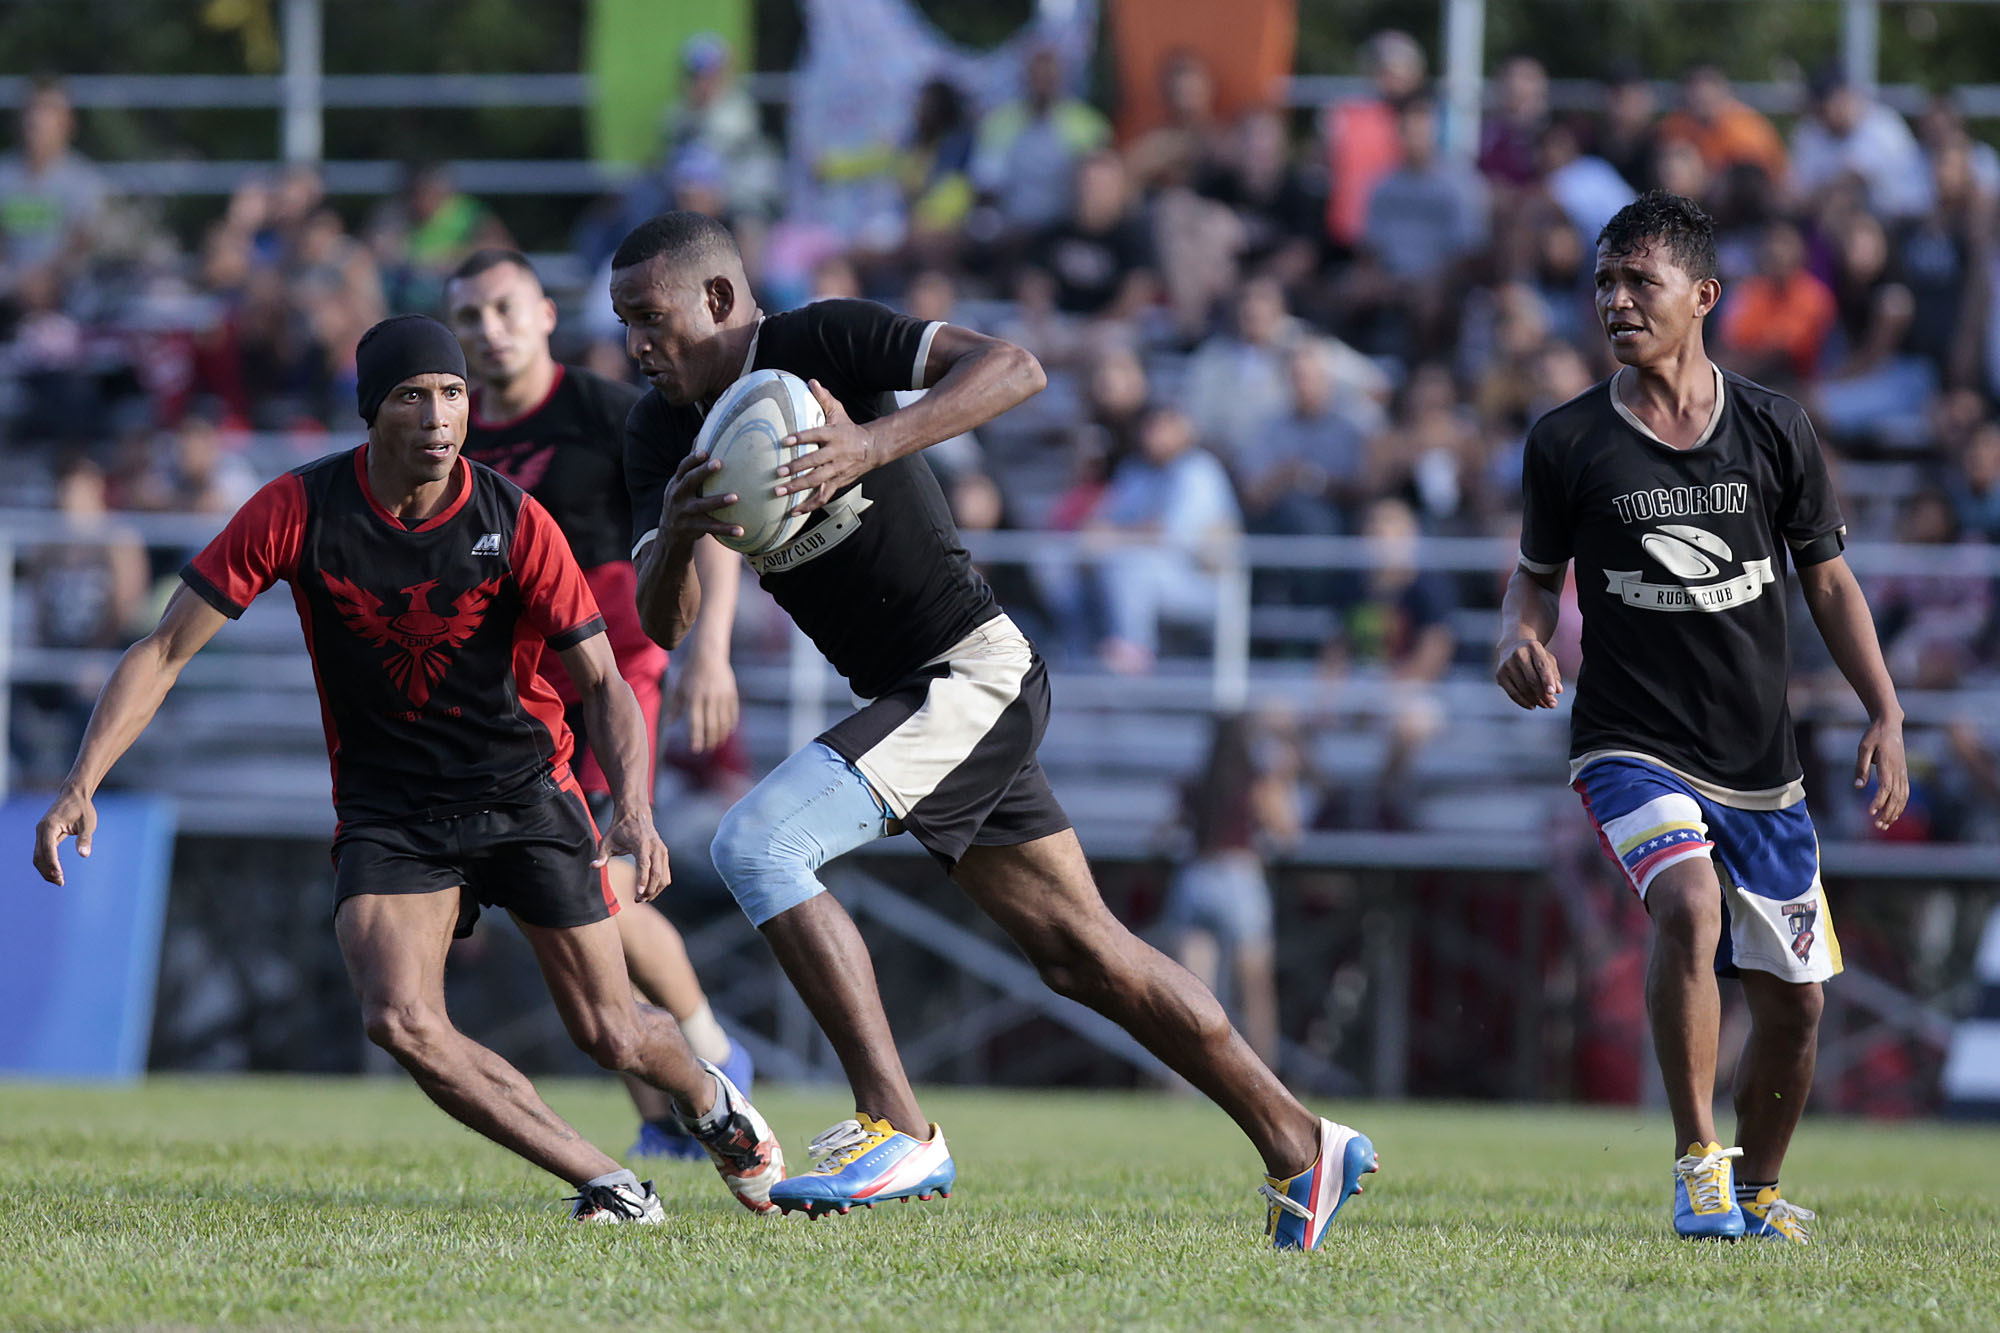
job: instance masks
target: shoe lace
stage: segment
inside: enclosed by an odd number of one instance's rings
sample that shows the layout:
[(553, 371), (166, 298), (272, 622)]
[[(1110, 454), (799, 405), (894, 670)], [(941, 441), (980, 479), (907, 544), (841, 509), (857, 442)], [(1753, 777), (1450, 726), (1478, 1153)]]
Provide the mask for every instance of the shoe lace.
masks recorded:
[(1257, 1192), (1271, 1205), (1267, 1215), (1267, 1234), (1275, 1229), (1277, 1212), (1284, 1211), (1303, 1221), (1310, 1221), (1312, 1216), (1310, 1209), (1293, 1199), (1282, 1190), (1268, 1182), (1259, 1186)]
[(1725, 1195), (1727, 1188), (1727, 1159), (1741, 1156), (1744, 1150), (1739, 1146), (1712, 1151), (1698, 1156), (1691, 1154), (1676, 1160), (1675, 1169), (1687, 1187), (1691, 1202), (1697, 1212), (1722, 1212), (1730, 1201)]
[(1795, 1230), (1801, 1235), (1805, 1234), (1804, 1222), (1816, 1220), (1816, 1212), (1793, 1204), (1780, 1197), (1773, 1200), (1764, 1211), (1764, 1219), (1769, 1225), (1787, 1234)]
[(858, 1119), (846, 1119), (818, 1134), (807, 1146), (814, 1174), (832, 1172), (854, 1160), (883, 1136), (863, 1126)]
[(637, 1219), (645, 1213), (642, 1196), (628, 1187), (585, 1184), (579, 1187), (579, 1194), (567, 1197), (564, 1201), (577, 1204), (572, 1214), (579, 1217), (597, 1211), (610, 1212), (624, 1219)]

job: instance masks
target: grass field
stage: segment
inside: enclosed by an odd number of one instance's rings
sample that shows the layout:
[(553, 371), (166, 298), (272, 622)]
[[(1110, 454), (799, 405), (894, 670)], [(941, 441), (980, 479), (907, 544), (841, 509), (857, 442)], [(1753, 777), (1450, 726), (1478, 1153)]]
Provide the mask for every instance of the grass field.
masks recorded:
[[(156, 1079), (130, 1090), (0, 1084), (0, 1327), (238, 1326), (547, 1328), (598, 1323), (681, 1328), (842, 1327), (1017, 1328), (1306, 1326), (1351, 1321), (1402, 1327), (1786, 1328), (1994, 1327), (2000, 1316), (2000, 1131), (1809, 1121), (1785, 1178), (1789, 1194), (1822, 1214), (1818, 1247), (1685, 1245), (1667, 1233), (1664, 1127), (1626, 1113), (1373, 1105), (1345, 1109), (1380, 1145), (1385, 1165), (1314, 1256), (1264, 1251), (1254, 1157), (1217, 1114), (1199, 1102), (1159, 1097), (933, 1092), (926, 1105), (950, 1132), (961, 1175), (954, 1198), (809, 1223), (744, 1214), (704, 1166), (660, 1170), (667, 1227), (585, 1228), (566, 1223), (555, 1183), (451, 1124), (403, 1080)], [(552, 1084), (550, 1101), (613, 1152), (625, 1145), (630, 1116), (609, 1082)], [(846, 1109), (835, 1094), (764, 1089), (758, 1099), (792, 1151)]]

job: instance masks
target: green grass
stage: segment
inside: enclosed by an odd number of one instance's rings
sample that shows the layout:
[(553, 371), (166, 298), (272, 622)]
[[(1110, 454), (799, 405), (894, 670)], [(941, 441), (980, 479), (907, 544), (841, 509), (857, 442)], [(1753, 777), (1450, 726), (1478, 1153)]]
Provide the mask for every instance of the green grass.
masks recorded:
[[(707, 1167), (662, 1167), (668, 1226), (583, 1228), (564, 1221), (558, 1184), (450, 1123), (403, 1080), (158, 1079), (128, 1090), (0, 1084), (0, 1328), (215, 1326), (587, 1328), (598, 1322), (681, 1328), (849, 1327), (1012, 1328), (1325, 1326), (1342, 1321), (1391, 1326), (1780, 1328), (1991, 1327), (2000, 1314), (2000, 1131), (1809, 1121), (1785, 1176), (1789, 1194), (1821, 1213), (1819, 1246), (1689, 1246), (1668, 1235), (1665, 1127), (1633, 1115), (1569, 1110), (1372, 1106), (1343, 1108), (1381, 1147), (1386, 1166), (1314, 1256), (1262, 1250), (1255, 1158), (1219, 1115), (1200, 1102), (1162, 1097), (932, 1092), (926, 1106), (949, 1130), (962, 1175), (954, 1198), (809, 1223), (751, 1217), (728, 1199)], [(631, 1119), (611, 1083), (553, 1083), (549, 1099), (603, 1146), (623, 1148)], [(764, 1090), (758, 1099), (791, 1149), (846, 1111), (837, 1095)]]

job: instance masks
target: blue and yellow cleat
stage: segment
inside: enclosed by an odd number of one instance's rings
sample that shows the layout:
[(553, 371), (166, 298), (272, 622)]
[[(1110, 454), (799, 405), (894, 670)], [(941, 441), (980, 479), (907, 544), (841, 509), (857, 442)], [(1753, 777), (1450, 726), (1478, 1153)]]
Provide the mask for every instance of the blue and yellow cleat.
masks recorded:
[(1813, 1211), (1794, 1205), (1783, 1199), (1775, 1187), (1767, 1186), (1759, 1191), (1755, 1199), (1740, 1205), (1745, 1221), (1744, 1237), (1787, 1241), (1808, 1246), (1812, 1239), (1804, 1223), (1815, 1220), (1817, 1216)]
[(1359, 1177), (1379, 1170), (1378, 1153), (1368, 1137), (1351, 1128), (1321, 1118), (1318, 1155), (1310, 1169), (1286, 1180), (1268, 1176), (1258, 1192), (1268, 1203), (1266, 1234), (1276, 1249), (1316, 1250), (1324, 1233), (1347, 1198), (1363, 1192)]
[(928, 1140), (920, 1141), (885, 1122), (858, 1112), (854, 1119), (843, 1121), (820, 1134), (809, 1145), (813, 1168), (771, 1186), (770, 1202), (785, 1214), (801, 1210), (810, 1218), (849, 1213), (855, 1206), (868, 1207), (894, 1199), (948, 1197), (955, 1183), (955, 1167), (940, 1128), (932, 1123)]
[(1734, 1240), (1744, 1236), (1746, 1229), (1744, 1212), (1735, 1202), (1731, 1159), (1743, 1155), (1740, 1147), (1723, 1148), (1713, 1141), (1705, 1147), (1695, 1143), (1675, 1165), (1674, 1229), (1681, 1238)]

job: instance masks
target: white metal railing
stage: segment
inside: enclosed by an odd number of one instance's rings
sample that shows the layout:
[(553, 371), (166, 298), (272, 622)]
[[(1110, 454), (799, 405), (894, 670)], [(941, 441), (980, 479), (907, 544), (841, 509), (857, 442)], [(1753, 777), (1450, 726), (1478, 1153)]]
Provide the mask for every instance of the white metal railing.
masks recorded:
[[(1210, 616), (1206, 659), (1193, 659), (1196, 673), (1118, 680), (1100, 701), (1087, 676), (1068, 687), (1107, 707), (1234, 710), (1246, 705), (1254, 677), (1260, 698), (1372, 715), (1384, 706), (1374, 685), (1289, 676), (1273, 668), (1253, 670), (1252, 570), (1353, 571), (1378, 567), (1386, 558), (1433, 572), (1500, 576), (1512, 567), (1516, 553), (1509, 542), (1478, 538), (1423, 538), (1391, 548), (1370, 538), (1249, 536), (1218, 546), (1213, 553), (1216, 595)], [(107, 668), (116, 653), (84, 653), (15, 642), (16, 556), (36, 544), (139, 540), (150, 546), (199, 548), (220, 529), (222, 518), (212, 515), (118, 514), (85, 526), (45, 511), (0, 509), (0, 682), (60, 682), (83, 668)], [(829, 711), (847, 696), (844, 688), (802, 634), (793, 633), (785, 662), (765, 668), (757, 692), (788, 709), (787, 736), (794, 748), (822, 730)], [(2000, 546), (1935, 547), (1864, 544), (1847, 553), (1856, 572), (1866, 577), (1894, 575), (2000, 580)], [(1091, 563), (1112, 544), (1100, 535), (1033, 532), (966, 533), (967, 546), (977, 561), (1000, 564)], [(1904, 705), (1913, 724), (1942, 723), (1969, 715), (2000, 716), (2000, 688), (1978, 687), (1958, 691), (1906, 693)], [(1505, 701), (1485, 682), (1447, 681), (1439, 685), (1455, 715), (1509, 716)], [(1849, 700), (1825, 705), (1829, 717), (1859, 717), (1859, 705)], [(0, 736), (7, 735), (7, 691), (0, 688)], [(7, 791), (6, 757), (0, 753), (0, 797)], [(746, 685), (760, 667), (746, 662)]]

